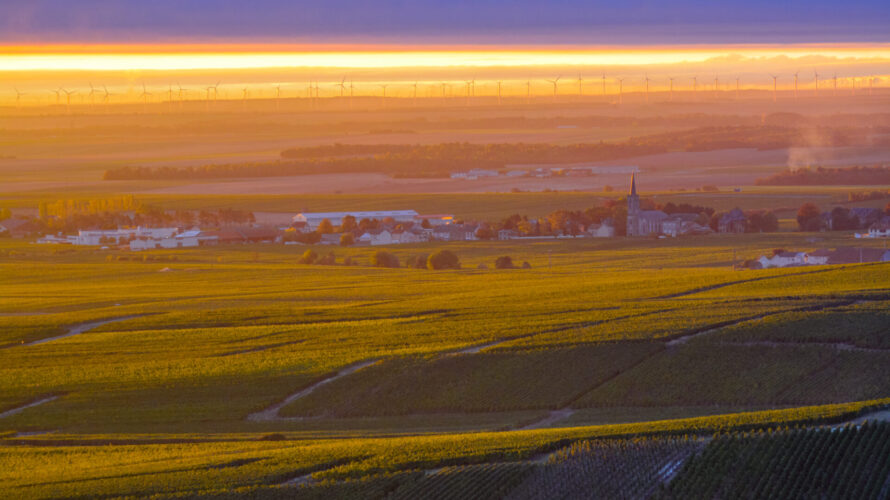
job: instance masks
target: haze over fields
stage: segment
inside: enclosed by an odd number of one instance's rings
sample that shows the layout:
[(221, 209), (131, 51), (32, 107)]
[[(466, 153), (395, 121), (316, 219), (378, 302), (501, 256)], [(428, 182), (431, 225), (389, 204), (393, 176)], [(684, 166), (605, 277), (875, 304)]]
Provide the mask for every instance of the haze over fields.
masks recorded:
[(0, 2), (0, 498), (570, 499), (888, 498), (890, 491), (890, 101), (890, 4), (876, 0), (703, 2), (493, 0), (341, 2), (198, 0)]

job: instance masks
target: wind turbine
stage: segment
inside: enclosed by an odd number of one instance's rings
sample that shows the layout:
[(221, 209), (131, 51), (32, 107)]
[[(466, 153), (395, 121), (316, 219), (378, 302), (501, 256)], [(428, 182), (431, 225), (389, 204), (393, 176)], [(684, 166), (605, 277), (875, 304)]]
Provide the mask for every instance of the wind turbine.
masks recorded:
[(618, 102), (619, 106), (623, 101), (623, 84), (624, 78), (619, 78), (615, 80), (617, 80), (619, 84)]
[(718, 75), (715, 75), (714, 84), (715, 82), (714, 92), (714, 96), (715, 100), (718, 99), (719, 83)]
[(606, 95), (606, 76), (604, 72), (602, 74), (602, 95), (605, 101)]
[(340, 80), (342, 81), (334, 86), (341, 88), (340, 89), (340, 97), (343, 98), (345, 93), (345, 87), (346, 89), (345, 82), (345, 76)]
[(469, 106), (470, 102), (471, 85), (471, 81), (465, 81), (466, 89), (466, 105)]
[(578, 83), (578, 93), (579, 97), (583, 97), (583, 89), (582, 84), (583, 80), (581, 74), (579, 74), (577, 79)]
[(103, 92), (102, 102), (104, 103), (108, 103), (111, 95), (113, 95), (114, 94), (108, 92), (107, 88), (104, 84), (103, 87)]
[(694, 76), (692, 77), (693, 81), (693, 86), (694, 100), (697, 96), (697, 76)]
[(834, 73), (833, 78), (833, 96), (836, 96), (837, 92), (837, 79), (838, 81), (837, 75), (838, 74)]
[(55, 93), (57, 98), (56, 103), (57, 105), (61, 103), (60, 102), (61, 86), (60, 88), (50, 91)]
[(819, 83), (819, 76), (820, 76), (816, 70), (814, 70), (815, 85), (814, 96), (814, 97), (818, 97)]
[(247, 102), (249, 94), (249, 92), (248, 87), (244, 87), (243, 89), (242, 87), (242, 108), (245, 112), (247, 108)]
[(79, 92), (75, 91), (69, 91), (63, 88), (60, 90), (66, 94), (66, 104), (68, 112), (70, 113), (70, 100), (72, 95), (75, 95)]
[(275, 86), (276, 90), (276, 112), (280, 110), (281, 85), (279, 84)]
[(736, 100), (738, 100), (740, 96), (740, 87), (739, 82), (740, 78), (738, 77), (735, 78), (736, 82)]
[(669, 100), (672, 101), (673, 99), (673, 89), (674, 77), (669, 77), (670, 90), (669, 93)]
[(798, 80), (799, 70), (793, 74), (794, 78), (794, 99), (797, 99), (798, 89)]
[(388, 86), (388, 84), (381, 84), (380, 86), (382, 89), (382, 104), (385, 109), (386, 106), (386, 89)]
[(149, 96), (153, 95), (147, 91), (145, 84), (143, 82), (142, 87), (143, 85), (143, 91), (141, 95), (140, 96), (143, 100), (143, 112), (145, 112)]
[(20, 106), (21, 97), (25, 95), (27, 95), (16, 88), (18, 87), (14, 87), (16, 95), (16, 107)]
[(501, 103), (501, 95), (502, 81), (497, 81), (497, 103), (500, 107)]
[(562, 76), (558, 76), (553, 80), (546, 80), (550, 83), (552, 83), (553, 87), (553, 93), (554, 101), (555, 103), (557, 99), (558, 89), (558, 82), (561, 77)]
[(418, 83), (416, 80), (413, 85), (413, 95), (412, 106), (416, 108), (417, 97), (417, 93)]
[(527, 96), (526, 103), (530, 105), (531, 97), (531, 90), (530, 92), (531, 86), (531, 81), (527, 79), (526, 83), (527, 91)]
[(90, 105), (94, 104), (94, 95), (96, 92), (91, 82), (89, 82), (90, 92), (89, 90), (88, 96), (90, 100)]
[(772, 75), (771, 73), (770, 77), (771, 76), (774, 82), (773, 93), (773, 98), (774, 102), (777, 102), (777, 81), (778, 75)]
[(349, 105), (351, 109), (353, 104), (354, 90), (354, 84), (352, 80), (351, 80), (349, 85), (350, 93)]
[(649, 86), (650, 78), (649, 80), (647, 73), (645, 76), (645, 99), (647, 104), (649, 101)]

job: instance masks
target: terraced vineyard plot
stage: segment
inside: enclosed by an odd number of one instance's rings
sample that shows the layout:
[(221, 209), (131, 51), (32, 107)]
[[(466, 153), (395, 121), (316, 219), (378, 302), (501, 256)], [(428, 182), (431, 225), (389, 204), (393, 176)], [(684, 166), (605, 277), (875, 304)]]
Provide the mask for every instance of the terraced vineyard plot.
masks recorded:
[(571, 399), (623, 371), (663, 348), (659, 343), (630, 343), (598, 344), (551, 350), (496, 350), (464, 355), (410, 357), (387, 361), (331, 383), (286, 407), (280, 412), (284, 416), (323, 416), (396, 415), (416, 413), (502, 411), (524, 409), (555, 409), (567, 404)]
[(850, 401), (860, 399), (867, 394), (886, 394), (890, 389), (890, 352), (872, 352), (840, 351), (833, 362), (824, 368), (815, 372), (791, 386), (777, 401), (781, 404), (804, 404), (808, 402), (835, 401)]
[(794, 312), (776, 315), (754, 322), (727, 327), (709, 339), (726, 342), (758, 342), (762, 341), (796, 343), (810, 342), (851, 344), (858, 347), (890, 349), (890, 302), (881, 301), (850, 305), (822, 311)]
[(884, 422), (837, 429), (817, 429), (723, 435), (716, 438), (697, 456), (690, 460), (674, 480), (659, 494), (658, 498), (841, 498), (874, 499), (887, 498), (890, 489), (890, 424)]
[(553, 454), (545, 465), (540, 466), (521, 484), (506, 497), (512, 500), (541, 499), (634, 499), (647, 497), (662, 482), (671, 477), (682, 465), (688, 456), (704, 447), (704, 442), (693, 438), (643, 439), (585, 441), (574, 444)]
[[(766, 405), (780, 402), (789, 403), (784, 394), (797, 384), (807, 384), (807, 379), (812, 373), (831, 365), (839, 355), (835, 348), (797, 346), (789, 347), (710, 345), (697, 343), (672, 348), (645, 361), (633, 369), (600, 386), (578, 400), (573, 406), (580, 408), (604, 406)], [(851, 399), (830, 400), (844, 391), (824, 395), (824, 402), (838, 402)], [(875, 393), (882, 395), (890, 391), (890, 386), (872, 387)]]
[(412, 484), (408, 484), (397, 489), (386, 498), (392, 500), (411, 500), (418, 499), (443, 500), (461, 500), (502, 498), (515, 488), (533, 469), (533, 465), (523, 462), (516, 463), (503, 463), (454, 467), (447, 467), (430, 472)]

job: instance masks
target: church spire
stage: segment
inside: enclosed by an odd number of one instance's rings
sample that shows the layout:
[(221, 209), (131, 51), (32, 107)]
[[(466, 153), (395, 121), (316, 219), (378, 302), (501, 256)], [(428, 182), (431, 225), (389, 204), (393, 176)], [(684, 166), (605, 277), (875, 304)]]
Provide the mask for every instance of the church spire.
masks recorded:
[(636, 195), (635, 177), (635, 173), (632, 173), (630, 195)]

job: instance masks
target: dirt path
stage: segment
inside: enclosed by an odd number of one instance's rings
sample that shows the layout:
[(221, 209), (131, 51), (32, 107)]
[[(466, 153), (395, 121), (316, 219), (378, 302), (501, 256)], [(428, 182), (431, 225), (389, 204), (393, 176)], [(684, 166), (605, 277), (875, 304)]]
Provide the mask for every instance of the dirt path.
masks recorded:
[(43, 398), (13, 409), (0, 413), (0, 418), (10, 417), (19, 413), (26, 409), (30, 408), (50, 402), (56, 400), (59, 396), (56, 395)]
[(555, 423), (566, 419), (575, 413), (575, 410), (568, 408), (564, 408), (556, 410), (550, 412), (547, 417), (520, 428), (516, 430), (530, 430), (544, 428), (549, 426)]
[(828, 309), (847, 306), (853, 304), (855, 301), (841, 301), (824, 304), (819, 304), (815, 305), (769, 312), (714, 324), (685, 332), (670, 340), (665, 344), (670, 347), (684, 344), (691, 339), (708, 335), (725, 328), (747, 322), (756, 321), (768, 317), (787, 313), (820, 311)]
[(97, 321), (78, 324), (70, 328), (67, 333), (58, 336), (41, 339), (24, 344), (22, 345), (29, 346), (38, 345), (76, 335), (83, 333), (103, 325), (135, 318), (145, 316), (143, 313), (138, 315), (131, 315)]
[(278, 414), (281, 409), (291, 403), (310, 394), (320, 387), (341, 378), (374, 364), (380, 361), (375, 359), (354, 364), (342, 369), (337, 373), (314, 384), (298, 392), (287, 397), (281, 402), (270, 407), (265, 410), (248, 415), (247, 420), (255, 422), (288, 421), (294, 421), (305, 420), (300, 417), (280, 417)]

